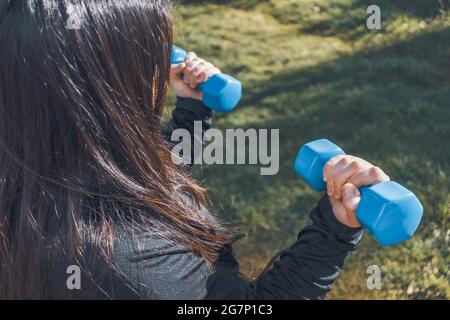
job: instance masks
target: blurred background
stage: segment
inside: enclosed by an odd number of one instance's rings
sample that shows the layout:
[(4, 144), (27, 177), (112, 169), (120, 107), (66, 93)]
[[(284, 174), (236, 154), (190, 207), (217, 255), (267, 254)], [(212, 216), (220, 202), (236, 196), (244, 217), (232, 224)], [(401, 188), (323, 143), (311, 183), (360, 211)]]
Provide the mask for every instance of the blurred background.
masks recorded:
[[(280, 128), (280, 173), (275, 176), (260, 176), (259, 166), (204, 166), (197, 169), (196, 176), (210, 191), (212, 210), (225, 221), (247, 233), (246, 237), (235, 245), (243, 272), (250, 277), (256, 276), (275, 253), (293, 243), (299, 231), (309, 222), (308, 213), (322, 195), (314, 192), (296, 176), (292, 168), (296, 153), (302, 144), (318, 138), (329, 138), (350, 153), (368, 159), (381, 167), (394, 179), (414, 191), (425, 205), (425, 215), (416, 236), (403, 244), (387, 248), (379, 247), (371, 237), (365, 236), (360, 248), (349, 256), (341, 276), (327, 297), (334, 299), (450, 299), (450, 224), (450, 24), (449, 1), (427, 0), (368, 1), (362, 0), (280, 0), (192, 1), (184, 0), (176, 3), (176, 43), (214, 62), (224, 71), (243, 81), (245, 97), (234, 113), (216, 116), (216, 128)], [(367, 266), (376, 264), (382, 268), (382, 290), (368, 290), (367, 285)], [(373, 3), (381, 7), (382, 30), (367, 30), (367, 7)]]

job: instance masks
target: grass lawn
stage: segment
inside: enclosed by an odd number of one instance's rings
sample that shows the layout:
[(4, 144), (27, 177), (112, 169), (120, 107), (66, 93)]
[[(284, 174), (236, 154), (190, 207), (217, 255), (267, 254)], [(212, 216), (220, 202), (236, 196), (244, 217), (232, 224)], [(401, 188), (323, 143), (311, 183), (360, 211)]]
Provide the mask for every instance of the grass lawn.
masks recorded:
[[(243, 272), (250, 276), (257, 274), (274, 253), (293, 243), (299, 230), (308, 223), (308, 213), (321, 196), (310, 189), (293, 173), (292, 165), (299, 147), (306, 142), (319, 138), (328, 138), (341, 146), (349, 153), (364, 157), (382, 167), (393, 179), (415, 191), (425, 206), (425, 216), (416, 236), (404, 244), (384, 249), (367, 236), (358, 250), (350, 255), (341, 276), (328, 297), (341, 299), (394, 298), (450, 298), (450, 223), (450, 24), (445, 1), (377, 1), (382, 10), (383, 30), (369, 31), (365, 25), (369, 1), (355, 0), (299, 0), (239, 1), (184, 1), (175, 7), (177, 43), (216, 63), (223, 71), (243, 80), (244, 98), (236, 112), (216, 116), (216, 127), (221, 128), (280, 128), (280, 173), (274, 176), (260, 176), (258, 166), (206, 166), (198, 168), (196, 176), (210, 191), (212, 209), (226, 221), (246, 232), (248, 236), (236, 245)], [(383, 274), (381, 290), (370, 291), (366, 285), (366, 268), (373, 264), (380, 265)]]

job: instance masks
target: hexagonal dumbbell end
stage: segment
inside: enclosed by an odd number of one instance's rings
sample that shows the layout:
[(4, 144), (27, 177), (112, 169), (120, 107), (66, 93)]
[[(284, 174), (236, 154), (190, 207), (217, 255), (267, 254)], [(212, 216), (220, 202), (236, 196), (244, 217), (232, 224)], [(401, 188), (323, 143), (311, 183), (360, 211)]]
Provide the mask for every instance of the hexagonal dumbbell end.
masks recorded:
[[(216, 74), (210, 78), (204, 83), (199, 85), (198, 88), (202, 91), (203, 99), (203, 103), (212, 110), (220, 112), (228, 112), (234, 109), (242, 97), (242, 85), (240, 81), (226, 74)], [(182, 63), (187, 55), (186, 51), (174, 45), (172, 51), (171, 64), (177, 64)]]
[(183, 62), (187, 54), (187, 52), (183, 49), (174, 45), (173, 44), (172, 49), (171, 64), (179, 64)]
[(203, 100), (204, 104), (210, 108), (215, 111), (224, 112), (228, 112), (234, 109), (240, 100), (242, 95), (242, 87), (241, 82), (228, 75), (224, 74), (216, 74), (210, 78), (204, 83), (199, 85), (199, 89), (203, 92)]
[(325, 191), (326, 189), (326, 184), (323, 180), (323, 169), (325, 165), (329, 160), (338, 155), (345, 155), (344, 151), (332, 142), (326, 139), (321, 139), (305, 144), (300, 150), (298, 154), (294, 165), (294, 169), (308, 184), (311, 188), (318, 192)]
[(423, 213), (423, 207), (418, 198), (409, 190), (394, 181), (389, 181), (369, 187), (361, 188), (361, 201), (358, 207), (356, 215), (357, 219), (364, 227), (381, 245), (388, 246), (402, 242), (412, 236), (419, 226)]

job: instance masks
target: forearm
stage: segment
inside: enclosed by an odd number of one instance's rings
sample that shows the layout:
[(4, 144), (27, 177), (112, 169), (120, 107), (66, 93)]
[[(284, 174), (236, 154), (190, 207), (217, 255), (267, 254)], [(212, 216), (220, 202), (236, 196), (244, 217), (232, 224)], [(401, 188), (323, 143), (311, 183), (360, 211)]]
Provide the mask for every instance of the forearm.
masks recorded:
[(362, 237), (362, 230), (350, 228), (340, 223), (333, 214), (328, 198), (324, 197), (310, 215), (313, 223), (300, 232), (296, 243), (291, 247), (283, 252), (267, 274), (263, 275), (253, 283), (248, 293), (250, 297), (257, 299), (323, 299), (340, 273), (345, 259), (350, 251), (354, 250)]
[[(191, 139), (190, 143), (191, 149), (191, 158), (188, 164), (193, 164), (194, 160), (196, 157), (194, 146), (197, 145), (205, 145), (207, 142), (204, 135), (206, 131), (212, 127), (212, 119), (213, 113), (211, 110), (204, 106), (202, 102), (194, 99), (177, 97), (176, 107), (173, 112), (171, 120), (162, 127), (162, 135), (172, 148), (179, 142), (172, 136), (176, 130), (187, 130)], [(195, 122), (199, 122), (201, 130), (195, 130)]]

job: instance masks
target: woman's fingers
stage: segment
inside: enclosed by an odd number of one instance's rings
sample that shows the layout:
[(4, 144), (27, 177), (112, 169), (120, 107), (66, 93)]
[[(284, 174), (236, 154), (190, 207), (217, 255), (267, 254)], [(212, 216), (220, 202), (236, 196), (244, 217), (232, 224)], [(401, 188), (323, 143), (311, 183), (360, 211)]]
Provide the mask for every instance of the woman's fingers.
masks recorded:
[(192, 80), (195, 84), (196, 85), (203, 82), (207, 79), (206, 77), (206, 73), (210, 67), (208, 65), (205, 61), (201, 61), (200, 63), (195, 66), (195, 68), (193, 68), (191, 73), (192, 75)]
[(191, 83), (192, 68), (197, 64), (200, 62), (197, 56), (194, 52), (189, 52), (186, 56), (184, 62), (186, 65), (184, 72), (183, 80), (185, 84), (192, 88)]
[(343, 195), (343, 186), (348, 183), (354, 184), (357, 188), (366, 185), (371, 185), (389, 180), (389, 177), (379, 168), (360, 158), (348, 155), (344, 156), (338, 156), (330, 160), (326, 165), (324, 169), (324, 179), (327, 183), (327, 192), (330, 197), (334, 197), (336, 199), (342, 199)]
[(209, 78), (214, 75), (220, 73), (220, 70), (210, 63), (200, 58), (194, 53), (190, 51), (185, 59), (186, 67), (184, 73), (184, 82), (192, 88), (196, 88), (199, 83), (203, 83)]
[(340, 181), (344, 181), (344, 179), (350, 177), (353, 172), (353, 166), (351, 161), (349, 157), (345, 156), (340, 159), (337, 163), (333, 165), (329, 171), (328, 176), (328, 180), (327, 185), (330, 191), (332, 196), (337, 199), (341, 199), (341, 186)]
[(188, 52), (188, 53), (185, 58), (185, 63), (189, 63), (190, 62), (196, 58), (197, 58), (197, 57), (196, 53), (192, 52)]
[(341, 155), (334, 157), (327, 162), (324, 168), (323, 173), (323, 179), (326, 183), (327, 181), (329, 172), (334, 166), (337, 163), (343, 158), (345, 157), (344, 155)]
[(345, 156), (341, 155), (333, 158), (326, 164), (323, 171), (324, 171), (324, 176), (323, 178), (325, 182), (327, 182), (327, 193), (329, 196), (333, 196), (334, 193), (333, 186), (332, 184), (328, 183), (329, 179), (331, 181), (330, 176), (331, 178), (330, 172), (331, 174), (331, 170), (335, 167), (335, 165)]
[(363, 159), (351, 156), (347, 156), (340, 160), (341, 166), (333, 171), (332, 179), (334, 194), (337, 199), (342, 199), (342, 188), (348, 181), (352, 176), (362, 171), (371, 166), (372, 165)]
[(179, 64), (173, 65), (171, 67), (171, 78), (176, 77), (180, 77), (184, 70), (185, 70), (186, 66), (186, 65), (184, 62)]
[(193, 76), (196, 77), (197, 83), (204, 83), (207, 79), (216, 74), (220, 73), (220, 70), (215, 67), (210, 63), (206, 62), (203, 62), (196, 66), (196, 67), (192, 72)]
[(342, 158), (332, 165), (328, 171), (327, 176), (327, 185), (328, 195), (338, 199), (337, 194), (337, 190), (335, 188), (334, 178), (337, 172), (341, 170), (345, 167), (346, 163), (346, 159), (347, 158), (343, 157)]
[(189, 52), (186, 56), (184, 62), (177, 65), (172, 65), (171, 70), (171, 84), (177, 96), (193, 98), (201, 101), (203, 98), (201, 91), (196, 89), (199, 83), (203, 83), (215, 74), (221, 73), (219, 69), (212, 64), (200, 58), (193, 52)]
[(348, 181), (348, 183), (350, 183), (354, 185), (358, 188), (365, 186), (371, 185), (388, 181), (390, 180), (389, 176), (384, 173), (380, 168), (375, 166), (370, 166), (372, 167), (367, 168), (364, 170), (359, 172), (351, 177)]
[(188, 84), (191, 88), (195, 88), (197, 85), (197, 79), (193, 73), (194, 70), (204, 62), (203, 60), (198, 58), (195, 58), (189, 62), (186, 62), (187, 67), (186, 68), (184, 76), (184, 80), (186, 84)]

